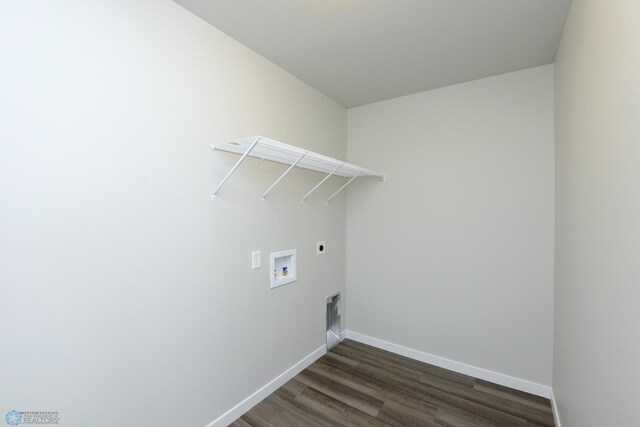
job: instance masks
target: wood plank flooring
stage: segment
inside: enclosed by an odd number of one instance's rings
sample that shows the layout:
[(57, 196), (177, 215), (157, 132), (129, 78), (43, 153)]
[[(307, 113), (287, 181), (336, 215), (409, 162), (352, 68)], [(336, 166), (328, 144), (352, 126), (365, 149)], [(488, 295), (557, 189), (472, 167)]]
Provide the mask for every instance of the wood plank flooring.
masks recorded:
[(237, 420), (230, 425), (235, 427), (368, 426), (499, 427), (523, 426), (554, 427), (554, 421), (549, 400), (429, 365), (350, 340), (345, 340)]

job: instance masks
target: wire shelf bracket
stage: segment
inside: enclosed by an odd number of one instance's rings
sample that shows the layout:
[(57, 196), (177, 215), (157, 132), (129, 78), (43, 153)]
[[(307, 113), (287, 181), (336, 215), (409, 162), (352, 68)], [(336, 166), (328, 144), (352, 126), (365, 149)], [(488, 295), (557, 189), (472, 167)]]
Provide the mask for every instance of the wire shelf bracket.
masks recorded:
[(262, 195), (261, 198), (261, 202), (264, 202), (266, 197), (273, 189), (302, 159), (306, 156), (307, 152), (305, 152), (272, 184)]
[(255, 136), (217, 144), (211, 145), (211, 149), (240, 154), (240, 158), (223, 178), (211, 195), (215, 201), (220, 190), (227, 181), (236, 171), (247, 156), (289, 165), (286, 171), (279, 176), (261, 196), (260, 200), (264, 202), (266, 198), (295, 167), (320, 172), (327, 175), (306, 194), (301, 198), (301, 204), (332, 176), (351, 178), (326, 200), (326, 204), (358, 177), (376, 177), (384, 182), (384, 174), (316, 153), (261, 136)]
[(341, 168), (344, 163), (343, 161), (340, 165), (339, 165), (325, 177), (315, 186), (301, 199), (301, 203), (305, 203), (303, 202), (318, 188), (327, 180), (332, 176)]
[(361, 172), (354, 176), (350, 179), (342, 186), (335, 192), (326, 200), (325, 204), (328, 204), (331, 199), (332, 199), (345, 188), (353, 181), (360, 176), (362, 172)]

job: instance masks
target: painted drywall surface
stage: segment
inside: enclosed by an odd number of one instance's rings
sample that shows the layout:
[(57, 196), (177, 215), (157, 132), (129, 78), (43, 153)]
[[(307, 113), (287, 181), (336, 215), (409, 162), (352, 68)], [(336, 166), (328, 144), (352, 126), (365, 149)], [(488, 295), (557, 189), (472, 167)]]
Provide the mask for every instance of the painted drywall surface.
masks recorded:
[(347, 285), (349, 290), (348, 321), (350, 330), (442, 357), (544, 385), (550, 385), (552, 368), (554, 179), (553, 116), (553, 64), (409, 96), (349, 110), (348, 159), (386, 173), (386, 182), (374, 186), (360, 181), (349, 190), (347, 209)]
[[(26, 1), (6, 3), (0, 16), (0, 210), (0, 406), (0, 411), (60, 411), (60, 426), (142, 426), (205, 425), (324, 343), (325, 296), (345, 289), (345, 195), (339, 196), (325, 207), (324, 200), (342, 181), (335, 178), (302, 206), (298, 199), (322, 177), (316, 173), (297, 170), (261, 204), (258, 197), (287, 167), (249, 159), (220, 192), (217, 202), (210, 201), (210, 192), (239, 156), (210, 151), (209, 144), (259, 133), (335, 157), (346, 155), (346, 110), (170, 1), (58, 2)], [(298, 282), (269, 290), (268, 252), (292, 248), (298, 251)], [(251, 271), (251, 250), (262, 250), (262, 269)], [(327, 253), (319, 258), (315, 254), (316, 240), (327, 240)]]
[(556, 250), (555, 333), (553, 386), (563, 427), (640, 426), (640, 285), (640, 43), (640, 2), (627, 0), (598, 1), (573, 0), (557, 59), (556, 87)]

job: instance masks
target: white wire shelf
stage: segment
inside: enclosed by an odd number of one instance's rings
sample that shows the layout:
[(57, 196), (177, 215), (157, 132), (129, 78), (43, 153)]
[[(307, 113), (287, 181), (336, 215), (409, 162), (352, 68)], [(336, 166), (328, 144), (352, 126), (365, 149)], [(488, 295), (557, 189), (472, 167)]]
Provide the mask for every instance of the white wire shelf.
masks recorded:
[(289, 165), (290, 167), (261, 195), (262, 202), (266, 197), (294, 167), (311, 170), (327, 174), (323, 179), (302, 198), (302, 203), (331, 176), (338, 176), (350, 178), (340, 189), (327, 199), (327, 203), (357, 177), (376, 177), (384, 182), (384, 175), (380, 173), (294, 146), (260, 136), (255, 136), (212, 145), (211, 149), (229, 152), (242, 155), (238, 161), (227, 174), (213, 192), (212, 199), (216, 199), (217, 194), (223, 185), (236, 170), (247, 156)]

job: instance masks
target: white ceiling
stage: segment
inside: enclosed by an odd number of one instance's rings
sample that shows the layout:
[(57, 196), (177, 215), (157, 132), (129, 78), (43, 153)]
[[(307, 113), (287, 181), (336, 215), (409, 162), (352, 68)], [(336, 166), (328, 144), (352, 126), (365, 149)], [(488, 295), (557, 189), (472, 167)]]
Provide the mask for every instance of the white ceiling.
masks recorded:
[(346, 107), (353, 107), (386, 99), (553, 62), (571, 0), (173, 0), (187, 9)]

